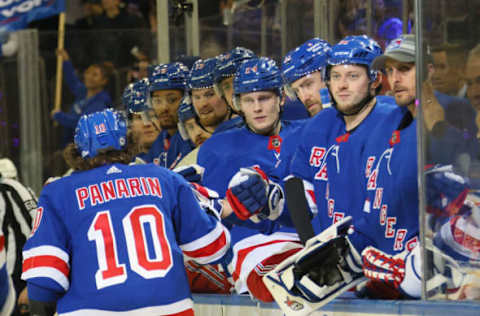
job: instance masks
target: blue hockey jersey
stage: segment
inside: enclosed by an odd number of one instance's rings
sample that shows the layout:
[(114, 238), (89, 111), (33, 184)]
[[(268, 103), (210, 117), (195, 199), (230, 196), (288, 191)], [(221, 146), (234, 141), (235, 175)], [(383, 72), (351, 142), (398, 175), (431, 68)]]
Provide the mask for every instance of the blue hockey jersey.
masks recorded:
[(283, 138), (290, 134), (297, 134), (303, 124), (299, 121), (282, 121), (282, 127), (279, 135), (271, 136), (265, 136), (253, 133), (246, 127), (234, 129), (215, 135), (208, 139), (200, 148), (197, 159), (197, 163), (206, 169), (203, 178), (203, 185), (218, 192), (222, 196), (224, 196), (230, 180), (237, 171), (242, 167), (249, 167), (257, 164), (262, 170), (267, 171), (272, 169), (280, 162), (280, 151)]
[(194, 146), (189, 140), (185, 141), (177, 131), (173, 136), (169, 137), (167, 130), (163, 130), (152, 145), (148, 153), (139, 157), (148, 163), (152, 162), (157, 165), (170, 169), (173, 169), (180, 160), (193, 150)]
[(365, 243), (391, 254), (399, 253), (406, 249), (411, 250), (418, 241), (419, 224), (418, 203), (417, 166), (417, 148), (416, 121), (404, 107), (399, 107), (385, 120), (379, 123), (377, 127), (373, 132), (362, 157), (363, 166), (362, 170), (367, 195), (362, 210), (362, 220), (355, 227), (355, 232), (361, 235), (357, 241), (353, 236), (352, 241), (360, 251), (366, 246), (360, 243)]
[(372, 129), (396, 108), (393, 104), (381, 102), (377, 100), (375, 106), (362, 122), (354, 130), (347, 132), (342, 114), (332, 108), (325, 109), (312, 118), (305, 127), (302, 135), (301, 142), (291, 163), (291, 174), (305, 180), (314, 186), (306, 189), (310, 205), (316, 204), (317, 215), (312, 222), (314, 229), (317, 233), (322, 231), (345, 216), (352, 216), (355, 222), (360, 213), (364, 198), (364, 189), (361, 174), (361, 166), (360, 159), (365, 144), (371, 136)]
[[(417, 121), (405, 108), (399, 107), (385, 120), (378, 124), (366, 146), (362, 159), (363, 165), (363, 177), (367, 194), (364, 202), (362, 222), (355, 226), (356, 235), (358, 240), (352, 240), (359, 250), (368, 245), (372, 245), (385, 252), (393, 254), (412, 249), (418, 241), (419, 227), (419, 215), (417, 151)], [(437, 123), (431, 132), (426, 133), (426, 163), (457, 164), (458, 156), (464, 154), (473, 155), (478, 145), (474, 139), (466, 138), (463, 132), (443, 121)]]
[[(200, 148), (197, 160), (198, 164), (205, 168), (205, 170), (202, 181), (203, 185), (218, 192), (221, 197), (225, 196), (228, 186), (229, 181), (240, 168), (257, 165), (263, 170), (272, 170), (279, 162), (282, 139), (291, 134), (297, 134), (303, 124), (298, 121), (282, 121), (282, 126), (279, 135), (271, 136), (265, 136), (253, 133), (246, 127), (234, 129), (215, 135), (208, 139)], [(239, 240), (256, 233), (269, 234), (279, 229), (279, 225), (269, 220), (265, 220), (258, 224), (254, 224), (250, 221), (238, 223), (249, 228), (236, 226), (231, 228), (232, 240), (232, 244)], [(294, 231), (289, 228), (288, 231)]]
[(180, 313), (192, 309), (192, 300), (184, 266), (184, 255), (202, 264), (218, 261), (229, 251), (230, 234), (222, 224), (201, 209), (189, 185), (181, 176), (152, 164), (128, 166), (121, 164), (112, 164), (86, 171), (76, 173), (46, 185), (41, 194), (32, 235), (24, 246), (23, 279), (27, 281), (30, 299), (42, 301), (57, 301), (58, 315), (110, 315), (111, 311), (140, 315), (160, 315)]

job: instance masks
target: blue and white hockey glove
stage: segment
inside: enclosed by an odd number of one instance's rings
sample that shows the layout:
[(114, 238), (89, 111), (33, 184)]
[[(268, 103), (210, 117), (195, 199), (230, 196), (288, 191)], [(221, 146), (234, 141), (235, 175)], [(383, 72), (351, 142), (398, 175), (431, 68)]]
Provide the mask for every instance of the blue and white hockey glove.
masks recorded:
[(209, 214), (215, 216), (219, 220), (221, 220), (221, 216), (223, 211), (223, 207), (222, 200), (219, 196), (217, 192), (206, 187), (200, 185), (197, 183), (190, 182), (193, 191), (201, 207)]
[(439, 165), (435, 165), (425, 170), (427, 207), (427, 212), (438, 217), (449, 217), (457, 214), (462, 207), (466, 198), (470, 188), (469, 181), (453, 171), (452, 165), (447, 165), (443, 166)]
[(227, 199), (237, 217), (242, 220), (250, 219), (254, 222), (258, 222), (265, 219), (276, 220), (280, 215), (283, 210), (284, 200), (284, 196), (282, 188), (277, 184), (269, 180), (265, 173), (258, 166), (246, 168), (241, 168), (230, 180), (226, 194)]
[(200, 183), (202, 179), (204, 172), (204, 168), (199, 165), (195, 164), (184, 166), (183, 166), (173, 169), (173, 171), (181, 175), (189, 182), (191, 182)]

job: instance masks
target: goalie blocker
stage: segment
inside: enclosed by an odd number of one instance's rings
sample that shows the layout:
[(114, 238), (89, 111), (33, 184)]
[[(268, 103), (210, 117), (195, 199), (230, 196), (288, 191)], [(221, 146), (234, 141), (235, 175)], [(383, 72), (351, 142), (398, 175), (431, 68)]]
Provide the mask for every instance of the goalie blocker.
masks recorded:
[(287, 316), (304, 316), (320, 308), (349, 289), (366, 280), (362, 272), (362, 262), (361, 257), (351, 244), (347, 236), (352, 222), (352, 217), (346, 217), (321, 233), (307, 241), (305, 249), (285, 260), (273, 270), (264, 276), (263, 280), (276, 302)]

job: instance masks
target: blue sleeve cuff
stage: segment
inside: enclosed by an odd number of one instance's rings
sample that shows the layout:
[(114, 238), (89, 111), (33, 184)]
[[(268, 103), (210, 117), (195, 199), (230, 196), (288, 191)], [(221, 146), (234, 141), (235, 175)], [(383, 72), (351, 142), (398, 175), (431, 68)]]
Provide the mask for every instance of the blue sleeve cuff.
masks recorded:
[(44, 302), (56, 302), (61, 297), (63, 293), (60, 293), (41, 287), (29, 282), (27, 282), (28, 294), (29, 299)]

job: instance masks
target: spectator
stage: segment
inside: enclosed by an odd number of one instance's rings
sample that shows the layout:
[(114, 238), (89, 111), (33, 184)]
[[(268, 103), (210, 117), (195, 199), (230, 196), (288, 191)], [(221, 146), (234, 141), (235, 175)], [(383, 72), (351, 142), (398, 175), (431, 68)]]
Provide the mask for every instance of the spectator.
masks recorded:
[[(475, 110), (479, 113), (480, 111), (480, 43), (469, 52), (466, 64), (465, 71), (465, 79), (467, 87), (467, 96)], [(477, 126), (480, 126), (480, 119), (477, 113)]]
[(84, 13), (84, 17), (77, 20), (74, 25), (74, 29), (91, 30), (94, 26), (95, 18), (103, 14), (103, 8), (99, 0), (82, 0), (82, 2)]
[(105, 109), (112, 101), (110, 95), (104, 90), (108, 82), (111, 71), (111, 67), (108, 63), (90, 65), (85, 71), (83, 81), (80, 81), (76, 74), (68, 54), (65, 50), (60, 50), (56, 53), (63, 57), (63, 70), (66, 82), (75, 97), (75, 101), (68, 112), (64, 112), (60, 110), (53, 110), (50, 116), (64, 128), (64, 134), (62, 148), (73, 141), (74, 130), (81, 115), (88, 114)]
[(445, 119), (453, 126), (468, 133), (474, 138), (478, 131), (478, 128), (475, 123), (475, 117), (476, 113), (468, 100), (457, 96), (459, 88), (460, 76), (460, 72), (450, 65), (450, 59), (447, 57), (448, 47), (444, 46), (440, 46), (432, 49), (431, 56), (427, 56), (427, 60), (425, 62), (429, 64), (433, 61), (433, 68), (429, 75), (432, 85), (435, 90), (434, 93), (436, 98), (445, 111)]
[(147, 56), (148, 40), (150, 38), (144, 20), (136, 15), (129, 14), (125, 9), (120, 7), (121, 3), (120, 0), (101, 0), (104, 13), (95, 19), (94, 27), (95, 31), (102, 31), (96, 34), (98, 43), (101, 43), (97, 51), (97, 60), (107, 61), (111, 61), (116, 68), (130, 67), (136, 60), (134, 55), (138, 50), (142, 55)]

